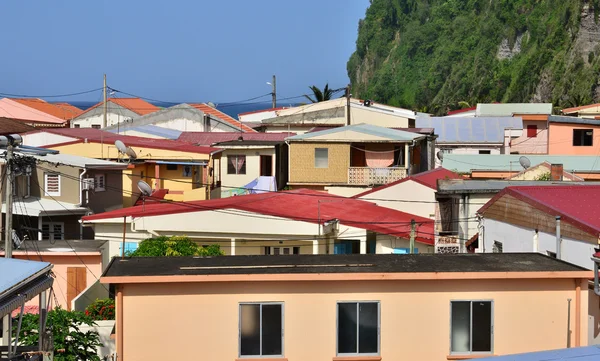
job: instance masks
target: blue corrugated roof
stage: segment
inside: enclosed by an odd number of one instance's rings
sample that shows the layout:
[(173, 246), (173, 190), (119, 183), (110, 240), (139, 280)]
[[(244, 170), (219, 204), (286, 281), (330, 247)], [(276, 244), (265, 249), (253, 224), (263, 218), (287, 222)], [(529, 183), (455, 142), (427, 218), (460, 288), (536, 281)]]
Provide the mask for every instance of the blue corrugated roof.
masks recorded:
[(405, 142), (424, 137), (422, 134), (415, 133), (367, 124), (356, 124), (319, 131), (302, 134), (286, 138), (288, 140), (305, 140), (326, 135), (340, 133), (347, 131), (351, 131), (379, 137), (386, 138), (392, 141), (405, 141)]
[[(469, 173), (473, 170), (506, 171), (511, 169), (516, 172), (522, 171), (522, 168), (519, 163), (519, 158), (524, 155), (506, 155), (454, 154), (448, 153), (443, 156), (442, 165), (446, 169), (462, 173)], [(525, 155), (530, 161), (532, 167), (545, 161), (554, 164), (563, 164), (564, 171), (596, 172), (600, 172), (600, 158), (593, 156), (535, 155)]]
[(439, 136), (435, 142), (442, 144), (445, 143), (504, 143), (506, 129), (523, 129), (522, 121), (522, 117), (434, 117), (420, 116), (416, 118), (416, 127), (421, 128), (435, 128), (435, 134)]
[(15, 259), (13, 258), (0, 258), (0, 299), (6, 291), (19, 284), (39, 272), (50, 266), (50, 263)]
[(511, 355), (483, 358), (477, 359), (480, 361), (558, 361), (566, 360), (587, 361), (595, 361), (600, 360), (600, 346), (594, 345), (595, 346), (580, 347), (546, 351), (526, 353)]
[[(178, 139), (182, 132), (178, 130), (169, 129), (153, 125), (144, 125), (134, 126), (136, 125), (128, 127), (123, 127), (119, 128), (119, 132), (129, 131), (133, 131), (143, 133), (160, 137), (166, 139)], [(109, 129), (108, 131), (113, 133), (117, 133), (118, 129)]]

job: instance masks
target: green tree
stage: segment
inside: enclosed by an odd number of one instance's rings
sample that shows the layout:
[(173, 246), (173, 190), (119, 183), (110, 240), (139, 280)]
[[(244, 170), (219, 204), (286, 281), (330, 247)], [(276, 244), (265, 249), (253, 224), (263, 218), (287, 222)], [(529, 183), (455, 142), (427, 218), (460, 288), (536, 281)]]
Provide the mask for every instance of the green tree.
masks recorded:
[(305, 95), (303, 96), (311, 102), (314, 103), (330, 100), (331, 100), (332, 96), (333, 96), (334, 90), (329, 88), (328, 84), (326, 84), (323, 90), (320, 89), (316, 86), (310, 86), (309, 89), (313, 92), (312, 97), (309, 95)]
[(128, 256), (135, 257), (156, 257), (167, 256), (171, 257), (178, 256), (220, 256), (224, 254), (220, 249), (220, 245), (212, 245), (205, 247), (200, 246), (189, 238), (184, 236), (174, 236), (170, 237), (163, 236), (144, 240), (143, 240), (135, 251), (128, 253)]
[[(69, 311), (59, 308), (57, 308), (48, 312), (47, 329), (53, 338), (54, 350), (54, 360), (59, 361), (76, 361), (81, 360), (96, 361), (100, 361), (100, 357), (96, 353), (97, 347), (102, 346), (99, 338), (99, 334), (95, 331), (90, 331), (84, 332), (80, 330), (80, 326), (93, 326), (94, 322), (91, 317), (85, 315), (84, 313), (76, 311)], [(38, 344), (39, 336), (39, 315), (33, 314), (23, 314), (21, 330), (19, 337), (19, 344), (25, 346), (34, 346)], [(18, 318), (13, 319), (13, 320), (13, 337), (16, 336)]]

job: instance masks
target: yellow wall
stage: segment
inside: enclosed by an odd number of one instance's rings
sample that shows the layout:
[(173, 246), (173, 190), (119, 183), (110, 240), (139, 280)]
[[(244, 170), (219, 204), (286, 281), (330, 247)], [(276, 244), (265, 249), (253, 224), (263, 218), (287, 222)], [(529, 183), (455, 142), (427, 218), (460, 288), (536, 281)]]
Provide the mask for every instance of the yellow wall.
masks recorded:
[[(55, 146), (50, 146), (47, 148), (58, 150), (62, 153), (82, 156), (99, 159), (117, 159), (119, 156), (117, 149), (112, 143), (102, 145), (98, 143), (78, 143)], [(183, 161), (200, 160), (209, 160), (209, 155), (205, 154), (177, 151), (160, 149), (145, 147), (137, 147), (132, 147), (137, 154), (137, 159), (154, 160), (179, 160)], [(126, 155), (123, 159), (128, 159)], [(102, 152), (102, 147), (105, 150)]]
[[(322, 143), (292, 143), (290, 146), (290, 176), (289, 183), (319, 183), (323, 184), (340, 183), (348, 183), (348, 170), (350, 163), (350, 144)], [(328, 148), (328, 168), (315, 168), (315, 148)]]
[[(499, 355), (562, 348), (566, 347), (567, 299), (571, 298), (571, 345), (575, 346), (575, 282), (571, 279), (513, 280), (454, 280), (390, 281), (252, 282), (141, 284), (123, 285), (123, 360), (158, 360), (164, 357), (155, 349), (176, 350), (178, 354), (194, 355), (195, 360), (234, 360), (238, 358), (239, 302), (284, 302), (284, 357), (291, 361), (316, 360), (332, 360), (336, 355), (336, 306), (339, 301), (380, 301), (380, 354), (382, 360), (445, 361), (450, 353), (450, 300), (493, 300), (493, 353)], [(584, 286), (581, 296), (581, 346), (587, 345), (587, 323), (588, 297)], [(155, 337), (157, 328), (177, 331), (162, 333), (160, 338)], [(148, 347), (148, 340), (158, 340), (156, 347)]]

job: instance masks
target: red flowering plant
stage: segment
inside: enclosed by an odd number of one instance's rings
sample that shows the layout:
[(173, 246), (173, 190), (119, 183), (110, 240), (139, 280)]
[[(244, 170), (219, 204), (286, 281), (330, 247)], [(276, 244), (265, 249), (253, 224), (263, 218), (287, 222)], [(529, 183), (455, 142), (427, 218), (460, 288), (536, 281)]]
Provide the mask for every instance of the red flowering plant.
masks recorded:
[(115, 303), (114, 299), (107, 298), (105, 299), (98, 299), (87, 307), (85, 311), (85, 315), (90, 317), (94, 320), (115, 320)]

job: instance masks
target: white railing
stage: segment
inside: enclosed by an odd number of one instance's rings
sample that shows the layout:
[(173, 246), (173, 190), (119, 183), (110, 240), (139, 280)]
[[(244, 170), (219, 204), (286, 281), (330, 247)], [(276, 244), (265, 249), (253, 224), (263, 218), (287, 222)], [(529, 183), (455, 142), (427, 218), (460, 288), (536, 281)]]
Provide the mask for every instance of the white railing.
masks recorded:
[(349, 167), (348, 172), (348, 184), (355, 185), (381, 185), (390, 183), (404, 178), (408, 175), (405, 168), (390, 167), (380, 168), (358, 167)]

